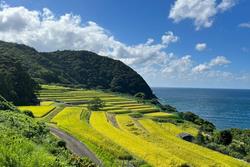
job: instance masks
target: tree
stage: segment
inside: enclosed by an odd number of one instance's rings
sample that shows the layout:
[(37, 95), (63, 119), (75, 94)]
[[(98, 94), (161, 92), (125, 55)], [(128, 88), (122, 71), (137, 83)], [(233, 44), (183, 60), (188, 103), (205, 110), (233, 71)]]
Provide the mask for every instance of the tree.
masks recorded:
[(138, 101), (139, 102), (143, 102), (144, 98), (145, 98), (145, 94), (141, 92), (139, 92), (134, 95), (134, 96)]
[(98, 97), (93, 98), (90, 102), (89, 100), (88, 106), (88, 109), (92, 111), (97, 111), (104, 107), (105, 105), (104, 101), (103, 101)]
[(177, 109), (176, 108), (171, 106), (171, 105), (166, 104), (164, 105), (160, 105), (161, 110), (169, 112), (177, 112)]
[(189, 121), (193, 122), (200, 117), (198, 117), (198, 116), (191, 112), (186, 112), (181, 115), (183, 115), (183, 119)]
[(228, 145), (232, 142), (232, 137), (233, 139), (231, 132), (228, 130), (224, 130), (220, 132), (219, 133), (217, 137), (217, 141), (219, 144)]
[(14, 103), (16, 105), (29, 105), (38, 104), (38, 100), (35, 94), (38, 89), (39, 89), (39, 85), (32, 79), (28, 73), (21, 64), (20, 62), (12, 60), (9, 60), (4, 57), (1, 57), (2, 55), (0, 57), (0, 94), (7, 100)]
[(197, 135), (197, 139), (196, 139), (198, 144), (203, 144), (205, 142), (205, 138), (204, 137), (201, 130), (199, 130)]
[(246, 161), (250, 163), (250, 154), (249, 154), (243, 159)]

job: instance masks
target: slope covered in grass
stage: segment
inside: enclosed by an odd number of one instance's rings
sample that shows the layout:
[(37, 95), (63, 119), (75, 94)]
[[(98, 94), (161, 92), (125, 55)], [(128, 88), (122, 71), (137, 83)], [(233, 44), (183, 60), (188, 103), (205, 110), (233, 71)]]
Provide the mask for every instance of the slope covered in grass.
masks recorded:
[(73, 166), (74, 160), (72, 161), (70, 159), (74, 157), (63, 147), (58, 147), (58, 140), (50, 134), (48, 129), (44, 123), (40, 123), (29, 117), (19, 111), (12, 105), (2, 98), (0, 100), (0, 144), (0, 166), (31, 167), (35, 166), (39, 167), (44, 166), (52, 167), (57, 166)]

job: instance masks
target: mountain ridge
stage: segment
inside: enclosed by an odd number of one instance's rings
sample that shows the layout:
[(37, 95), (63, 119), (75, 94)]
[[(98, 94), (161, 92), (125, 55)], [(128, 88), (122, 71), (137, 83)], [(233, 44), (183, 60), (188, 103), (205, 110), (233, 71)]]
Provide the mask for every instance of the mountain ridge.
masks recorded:
[(101, 56), (93, 52), (83, 50), (79, 51), (73, 51), (69, 50), (49, 52), (37, 52), (34, 48), (21, 44), (12, 43), (0, 41), (0, 55), (8, 59), (12, 59), (13, 61), (17, 61), (21, 63), (23, 67), (27, 70), (31, 77), (37, 81), (38, 83), (47, 84), (53, 83), (71, 85), (77, 85), (83, 88), (90, 88), (107, 89), (116, 92), (125, 93), (133, 95), (139, 92), (143, 92), (148, 99), (152, 98), (156, 98), (151, 89), (143, 78), (135, 71), (131, 68), (120, 61), (109, 58), (110, 57)]

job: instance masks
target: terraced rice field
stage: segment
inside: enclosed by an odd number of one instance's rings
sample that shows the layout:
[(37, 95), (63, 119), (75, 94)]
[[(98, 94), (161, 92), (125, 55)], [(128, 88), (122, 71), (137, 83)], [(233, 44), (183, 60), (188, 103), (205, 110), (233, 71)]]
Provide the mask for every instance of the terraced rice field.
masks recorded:
[(56, 108), (54, 107), (56, 106), (49, 106), (43, 105), (45, 106), (22, 106), (17, 108), (22, 111), (27, 110), (31, 111), (36, 118), (40, 118), (43, 117)]
[(176, 166), (180, 165), (185, 162), (183, 161), (177, 157), (168, 152), (154, 144), (155, 143), (148, 142), (131, 133), (126, 132), (118, 129), (111, 125), (107, 120), (104, 112), (93, 112), (90, 119), (90, 123), (97, 131), (124, 148), (128, 149), (132, 154), (136, 155), (145, 160), (151, 164), (155, 166)]
[(149, 113), (144, 115), (150, 117), (164, 118), (168, 118), (174, 115), (170, 113), (160, 112), (155, 112), (153, 113)]
[[(186, 122), (175, 125), (171, 123), (165, 122), (161, 123), (153, 121), (154, 118), (165, 119), (177, 118), (176, 113), (168, 113), (162, 112), (155, 106), (148, 104), (142, 104), (132, 97), (92, 90), (86, 90), (72, 89), (61, 87), (51, 86), (43, 86), (43, 90), (39, 94), (40, 100), (50, 101), (54, 101), (52, 106), (65, 106), (62, 110), (57, 112), (50, 122), (67, 132), (86, 144), (102, 161), (105, 166), (122, 166), (125, 159), (129, 160), (128, 166), (132, 164), (137, 164), (133, 166), (139, 166), (146, 163), (152, 166), (159, 167), (179, 166), (183, 165), (196, 167), (245, 167), (249, 166), (244, 162), (200, 146), (192, 143), (187, 142), (177, 137), (179, 133), (186, 132), (196, 136), (198, 131), (196, 126), (190, 123)], [(98, 111), (88, 111), (87, 106), (87, 102), (95, 97), (100, 97), (105, 103), (105, 107)], [(130, 117), (130, 113), (137, 113), (141, 114), (141, 118), (134, 118)], [(49, 104), (47, 101), (40, 104)], [(49, 105), (45, 107), (51, 107)]]
[(104, 163), (104, 165), (110, 166), (116, 164), (121, 164), (118, 162), (114, 160), (118, 159), (120, 157), (128, 155), (127, 151), (121, 147), (117, 145), (116, 145), (110, 140), (106, 138), (102, 135), (99, 133), (88, 124), (88, 120), (89, 114), (86, 108), (76, 107), (67, 107), (63, 110), (50, 121), (54, 123), (60, 128), (71, 134), (81, 141), (83, 142), (91, 148)]
[(40, 102), (40, 105), (43, 106), (49, 106), (54, 104), (54, 102), (52, 101), (44, 101)]

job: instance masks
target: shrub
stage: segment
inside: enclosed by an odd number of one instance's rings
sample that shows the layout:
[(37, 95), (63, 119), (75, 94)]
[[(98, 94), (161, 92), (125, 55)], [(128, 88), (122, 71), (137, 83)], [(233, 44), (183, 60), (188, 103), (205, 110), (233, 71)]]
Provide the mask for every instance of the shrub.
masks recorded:
[(160, 105), (161, 110), (169, 112), (177, 112), (177, 109), (176, 108), (171, 106), (172, 105)]
[(0, 110), (7, 110), (14, 111), (18, 111), (15, 106), (6, 100), (0, 95)]
[(103, 102), (99, 97), (96, 97), (92, 99), (88, 104), (88, 109), (92, 111), (96, 111), (99, 110), (105, 106), (104, 100)]
[(138, 112), (132, 112), (134, 113), (130, 113), (129, 116), (131, 116), (133, 118), (139, 118), (143, 117), (143, 114)]
[(217, 136), (217, 143), (225, 145), (229, 145), (232, 141), (232, 135), (230, 131), (228, 130), (223, 130), (222, 132), (221, 130)]
[(118, 158), (121, 160), (128, 160), (129, 161), (133, 159), (133, 156), (132, 156), (128, 154), (126, 155), (120, 155)]
[(57, 146), (60, 147), (66, 148), (66, 142), (62, 140), (60, 140), (57, 142)]
[(196, 140), (198, 144), (203, 144), (205, 141), (205, 139), (201, 131), (198, 131), (197, 137)]
[(96, 165), (87, 157), (80, 158), (77, 156), (72, 156), (71, 159), (70, 164), (77, 167), (96, 167)]
[(243, 159), (246, 161), (250, 163), (250, 154), (249, 154)]
[(182, 113), (178, 113), (181, 118), (188, 121), (192, 122), (198, 125), (200, 125), (200, 130), (202, 130), (202, 131), (211, 133), (212, 132), (216, 129), (215, 125), (210, 122), (205, 120), (201, 118), (197, 115), (191, 112), (180, 112)]
[(134, 95), (134, 96), (137, 100), (139, 102), (143, 102), (145, 98), (145, 94), (141, 92), (139, 92)]
[(28, 110), (24, 110), (23, 113), (28, 116), (32, 118), (34, 118), (34, 113), (33, 115), (32, 111)]
[(160, 104), (158, 100), (155, 98), (154, 98), (150, 100), (150, 103), (154, 105), (159, 105)]
[(181, 167), (190, 167), (190, 165), (186, 163), (181, 165), (179, 166)]

